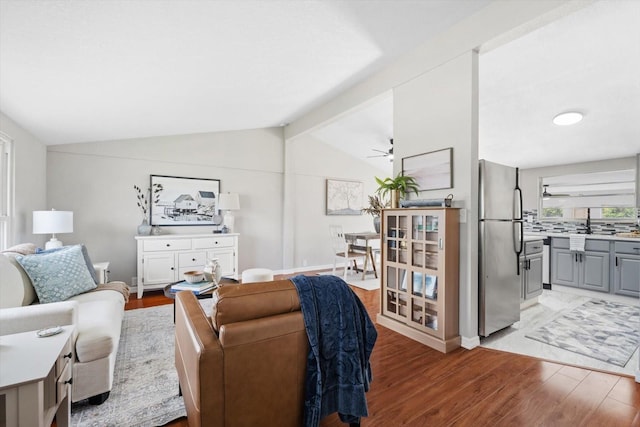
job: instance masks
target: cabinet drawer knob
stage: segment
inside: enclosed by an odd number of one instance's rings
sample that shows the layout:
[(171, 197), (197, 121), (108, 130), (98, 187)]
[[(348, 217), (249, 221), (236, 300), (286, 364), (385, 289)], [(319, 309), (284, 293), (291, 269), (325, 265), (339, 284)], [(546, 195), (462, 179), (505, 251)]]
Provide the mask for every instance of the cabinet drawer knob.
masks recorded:
[(69, 378), (71, 379), (64, 381), (64, 384), (73, 384), (73, 378)]
[(167, 242), (166, 247), (170, 247), (170, 244), (168, 243)]
[(169, 268), (173, 271), (174, 269), (174, 267)]
[(72, 352), (68, 352), (70, 353), (64, 355), (63, 358), (72, 358)]
[(191, 260), (195, 262), (197, 260), (195, 258), (191, 258), (193, 259)]

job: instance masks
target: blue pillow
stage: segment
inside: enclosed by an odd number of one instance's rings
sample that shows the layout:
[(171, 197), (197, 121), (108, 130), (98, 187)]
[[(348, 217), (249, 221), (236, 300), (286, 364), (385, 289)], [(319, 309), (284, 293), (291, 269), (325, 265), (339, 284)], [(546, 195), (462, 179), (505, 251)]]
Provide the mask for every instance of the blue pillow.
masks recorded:
[(61, 301), (96, 288), (97, 287), (87, 267), (80, 245), (74, 245), (56, 251), (15, 257), (30, 278), (41, 303), (47, 303)]
[[(94, 268), (85, 245), (80, 245), (81, 247), (83, 256), (88, 269), (94, 281), (94, 283), (98, 284), (99, 280), (96, 272)], [(65, 249), (71, 246), (64, 246), (45, 250), (41, 248), (37, 248), (35, 253), (39, 254), (46, 253), (50, 253)]]

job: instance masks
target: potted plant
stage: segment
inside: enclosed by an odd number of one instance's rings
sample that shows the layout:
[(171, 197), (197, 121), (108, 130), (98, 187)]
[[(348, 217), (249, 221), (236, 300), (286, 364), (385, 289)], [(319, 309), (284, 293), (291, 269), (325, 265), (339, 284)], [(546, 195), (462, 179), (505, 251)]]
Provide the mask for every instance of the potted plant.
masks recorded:
[(383, 209), (388, 207), (388, 203), (382, 201), (378, 195), (369, 195), (368, 198), (369, 202), (369, 206), (361, 209), (362, 212), (369, 214), (373, 217), (374, 228), (377, 233), (380, 233), (380, 217)]
[(397, 208), (399, 205), (399, 199), (405, 197), (408, 192), (415, 192), (416, 196), (418, 193), (419, 187), (415, 178), (410, 176), (404, 176), (400, 173), (394, 178), (387, 177), (383, 180), (377, 177), (375, 179), (379, 187), (375, 192), (384, 197), (388, 194), (390, 195), (390, 200), (391, 208)]

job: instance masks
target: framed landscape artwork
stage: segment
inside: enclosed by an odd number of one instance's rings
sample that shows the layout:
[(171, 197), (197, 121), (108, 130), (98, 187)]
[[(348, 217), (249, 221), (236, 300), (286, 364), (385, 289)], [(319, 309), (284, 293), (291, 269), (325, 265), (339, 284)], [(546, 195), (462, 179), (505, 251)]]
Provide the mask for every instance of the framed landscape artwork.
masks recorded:
[(208, 226), (217, 225), (212, 218), (217, 214), (217, 207), (220, 190), (220, 179), (209, 179), (151, 175), (151, 188), (159, 184), (163, 187), (157, 197), (157, 201), (152, 200), (150, 213), (151, 219), (151, 225), (168, 226)]
[(421, 191), (453, 188), (452, 175), (453, 161), (452, 154), (453, 148), (448, 148), (440, 150), (408, 157), (402, 158), (402, 174), (406, 176), (411, 176), (415, 178)]
[(331, 179), (326, 179), (326, 215), (361, 215), (361, 209), (363, 206), (364, 187), (363, 182)]

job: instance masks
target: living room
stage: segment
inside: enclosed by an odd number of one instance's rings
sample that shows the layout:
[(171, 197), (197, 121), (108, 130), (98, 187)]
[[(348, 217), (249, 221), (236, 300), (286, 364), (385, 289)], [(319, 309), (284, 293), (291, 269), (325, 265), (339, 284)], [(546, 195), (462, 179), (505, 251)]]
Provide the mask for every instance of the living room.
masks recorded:
[[(93, 260), (109, 260), (111, 279), (134, 285), (137, 276), (135, 234), (141, 220), (132, 186), (148, 187), (150, 174), (221, 180), (220, 191), (240, 194), (240, 209), (234, 212), (236, 230), (239, 234), (239, 271), (254, 267), (266, 267), (283, 274), (324, 269), (332, 263), (327, 231), (332, 218), (325, 215), (325, 181), (329, 177), (363, 182), (365, 194), (373, 194), (377, 186), (373, 177), (391, 175), (386, 171), (357, 160), (309, 136), (311, 131), (389, 90), (394, 89), (394, 175), (401, 170), (401, 158), (447, 147), (454, 147), (454, 188), (429, 192), (428, 198), (442, 198), (453, 192), (456, 206), (467, 211), (467, 221), (460, 226), (460, 333), (465, 348), (478, 346), (477, 233), (477, 92), (477, 48), (498, 44), (501, 37), (514, 38), (521, 32), (568, 13), (580, 6), (564, 1), (550, 3), (533, 1), (513, 2), (477, 2), (481, 8), (397, 59), (362, 80), (347, 83), (296, 115), (262, 127), (230, 127), (217, 130), (172, 131), (166, 123), (179, 116), (182, 102), (173, 101), (169, 83), (161, 89), (171, 101), (162, 132), (154, 122), (152, 132), (141, 134), (118, 132), (99, 139), (82, 138), (87, 127), (115, 128), (120, 125), (96, 106), (85, 105), (97, 115), (90, 124), (67, 116), (64, 121), (76, 121), (82, 131), (66, 140), (63, 134), (52, 144), (39, 137), (57, 129), (38, 127), (37, 117), (20, 120), (33, 105), (15, 106), (5, 101), (0, 106), (0, 130), (14, 141), (15, 203), (11, 234), (6, 237), (11, 244), (30, 242), (43, 246), (47, 237), (32, 234), (31, 211), (53, 208), (74, 211), (74, 233), (59, 235), (65, 244), (83, 243), (90, 251)], [(373, 229), (370, 216), (341, 217), (343, 228), (353, 230)], [(163, 233), (209, 233), (213, 229), (198, 227), (163, 227)], [(128, 111), (126, 121), (144, 123), (152, 121), (143, 110)], [(242, 105), (232, 105), (236, 115), (242, 116)], [(58, 103), (65, 105), (65, 93), (60, 93)]]

